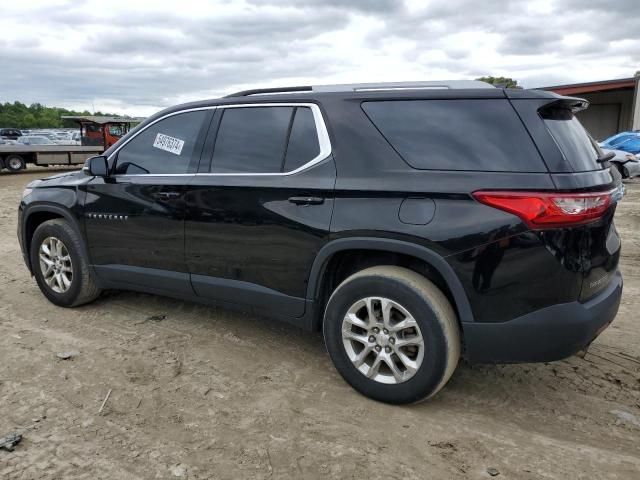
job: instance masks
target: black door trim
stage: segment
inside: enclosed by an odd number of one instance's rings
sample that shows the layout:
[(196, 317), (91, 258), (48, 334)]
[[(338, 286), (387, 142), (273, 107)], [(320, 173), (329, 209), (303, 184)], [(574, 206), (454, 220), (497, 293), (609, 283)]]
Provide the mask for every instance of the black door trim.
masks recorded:
[(98, 278), (98, 282), (102, 288), (127, 289), (133, 287), (137, 290), (141, 290), (149, 293), (164, 294), (176, 294), (180, 296), (189, 295), (194, 296), (195, 294), (191, 286), (188, 273), (151, 268), (125, 265), (111, 264), (109, 265), (94, 265), (92, 266)]
[(213, 300), (254, 307), (262, 310), (271, 311), (276, 315), (283, 315), (291, 317), (300, 317), (304, 314), (305, 304), (304, 298), (293, 297), (254, 283), (225, 278), (194, 274), (191, 274), (191, 282), (196, 295)]

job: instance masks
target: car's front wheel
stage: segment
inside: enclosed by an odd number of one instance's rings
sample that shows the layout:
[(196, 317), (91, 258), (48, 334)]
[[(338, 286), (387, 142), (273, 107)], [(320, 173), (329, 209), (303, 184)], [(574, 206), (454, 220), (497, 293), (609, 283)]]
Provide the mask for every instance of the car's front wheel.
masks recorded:
[(53, 219), (43, 223), (36, 228), (31, 241), (30, 254), (31, 266), (40, 290), (54, 304), (65, 307), (74, 307), (94, 300), (100, 293), (91, 276), (88, 263), (83, 252), (82, 239), (79, 234), (65, 219)]
[(454, 371), (460, 356), (460, 333), (455, 312), (444, 294), (428, 279), (410, 270), (394, 266), (379, 266), (363, 270), (349, 277), (338, 286), (329, 299), (324, 318), (324, 335), (328, 351), (338, 371), (353, 388), (371, 398), (384, 402), (400, 404), (416, 402), (432, 396), (443, 387)]

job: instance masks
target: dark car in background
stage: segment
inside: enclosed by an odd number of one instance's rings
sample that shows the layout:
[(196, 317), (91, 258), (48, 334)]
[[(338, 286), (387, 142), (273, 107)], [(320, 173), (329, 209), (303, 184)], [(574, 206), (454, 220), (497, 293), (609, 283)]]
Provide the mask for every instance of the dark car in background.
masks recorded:
[(541, 91), (498, 89), (480, 82), (427, 82), (421, 83), (346, 85), (245, 91), (224, 98), (173, 106), (147, 119), (104, 153), (87, 161), (84, 171), (59, 175), (29, 184), (19, 207), (18, 235), (25, 261), (44, 295), (57, 306), (73, 307), (95, 300), (103, 289), (135, 290), (264, 313), (312, 331), (321, 331), (336, 369), (355, 389), (372, 398), (391, 403), (410, 403), (432, 396), (449, 380), (461, 356), (473, 363), (545, 362), (561, 359), (586, 348), (615, 317), (621, 297), (622, 279), (618, 266), (621, 244), (613, 217), (623, 191), (620, 175), (585, 131), (574, 113), (588, 106), (584, 100)]
[(22, 137), (22, 133), (19, 129), (11, 128), (0, 128), (0, 137), (3, 138), (11, 140), (17, 140), (21, 135)]

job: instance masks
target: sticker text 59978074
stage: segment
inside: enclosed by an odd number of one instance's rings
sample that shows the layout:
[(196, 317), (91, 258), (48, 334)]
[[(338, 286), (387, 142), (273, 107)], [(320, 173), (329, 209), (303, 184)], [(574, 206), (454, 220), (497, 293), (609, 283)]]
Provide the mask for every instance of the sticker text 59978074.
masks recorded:
[(164, 134), (158, 133), (153, 144), (153, 147), (161, 149), (176, 155), (180, 155), (185, 142), (184, 141)]

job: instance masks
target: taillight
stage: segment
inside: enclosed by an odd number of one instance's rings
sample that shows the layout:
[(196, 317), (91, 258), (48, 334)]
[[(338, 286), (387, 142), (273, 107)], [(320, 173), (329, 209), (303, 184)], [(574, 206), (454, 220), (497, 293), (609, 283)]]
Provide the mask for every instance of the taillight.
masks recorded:
[(532, 229), (538, 229), (558, 227), (570, 227), (595, 221), (603, 215), (611, 204), (613, 191), (602, 192), (574, 193), (525, 192), (517, 191), (479, 191), (472, 194), (474, 198), (484, 204), (509, 212), (518, 216)]

